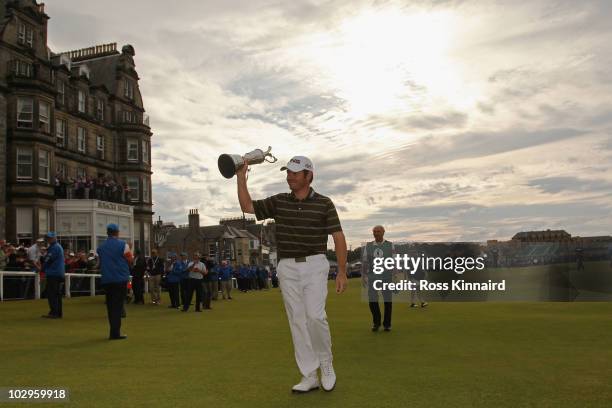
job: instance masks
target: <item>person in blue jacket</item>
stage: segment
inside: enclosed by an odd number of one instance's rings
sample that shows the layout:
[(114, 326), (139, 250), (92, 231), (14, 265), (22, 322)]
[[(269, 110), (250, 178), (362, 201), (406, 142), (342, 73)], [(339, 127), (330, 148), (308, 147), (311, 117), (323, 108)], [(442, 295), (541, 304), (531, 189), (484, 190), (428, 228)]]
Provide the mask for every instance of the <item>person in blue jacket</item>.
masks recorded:
[(232, 279), (234, 271), (231, 265), (230, 266), (226, 260), (224, 260), (221, 267), (219, 271), (219, 276), (221, 285), (222, 295), (223, 299), (231, 300)]
[(181, 304), (184, 308), (189, 290), (189, 277), (188, 266), (189, 262), (188, 255), (185, 251), (180, 254), (180, 261), (183, 265), (183, 269), (179, 286)]
[(64, 283), (65, 277), (64, 254), (63, 248), (57, 241), (55, 232), (48, 232), (46, 235), (48, 246), (47, 252), (44, 258), (42, 268), (46, 275), (47, 285), (47, 297), (50, 310), (48, 314), (42, 316), (43, 318), (58, 319), (63, 318), (62, 301), (62, 286)]
[(116, 224), (107, 224), (107, 231), (108, 239), (101, 245), (97, 248), (99, 267), (101, 275), (101, 284), (105, 291), (107, 313), (110, 329), (109, 340), (127, 339), (127, 336), (121, 334), (121, 318), (124, 306), (124, 302), (127, 295), (127, 284), (130, 278), (130, 267), (133, 261), (133, 256), (129, 246), (126, 242), (118, 238), (119, 228)]
[(250, 265), (249, 268), (248, 279), (249, 289), (252, 290), (256, 290), (257, 288), (257, 281), (256, 283), (257, 273), (256, 266), (254, 265)]
[(167, 285), (171, 303), (170, 308), (179, 309), (181, 301), (179, 291), (179, 285), (181, 281), (185, 271), (185, 265), (181, 260), (177, 260), (177, 257), (175, 253), (169, 253), (170, 261), (166, 266), (166, 283)]
[(243, 264), (238, 270), (238, 289), (242, 292), (247, 292), (247, 288), (248, 272), (249, 272), (247, 264)]

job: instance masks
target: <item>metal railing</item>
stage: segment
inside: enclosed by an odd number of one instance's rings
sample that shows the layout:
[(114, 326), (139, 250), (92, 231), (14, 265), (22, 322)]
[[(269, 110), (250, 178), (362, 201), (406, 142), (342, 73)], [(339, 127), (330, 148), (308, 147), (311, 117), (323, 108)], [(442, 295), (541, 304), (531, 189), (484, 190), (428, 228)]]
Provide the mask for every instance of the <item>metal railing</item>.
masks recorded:
[[(27, 277), (34, 277), (34, 299), (41, 299), (41, 281), (40, 274), (36, 272), (12, 271), (0, 271), (0, 301), (4, 301), (4, 276)], [(65, 298), (71, 298), (71, 282), (73, 278), (90, 278), (90, 296), (96, 296), (96, 285), (95, 279), (101, 277), (101, 274), (89, 273), (65, 273)], [(144, 282), (144, 294), (149, 292), (148, 288), (149, 284), (147, 275)], [(237, 288), (237, 282), (236, 278), (232, 278), (232, 284), (233, 288)], [(272, 284), (269, 279), (269, 284)]]
[[(34, 277), (34, 299), (40, 299), (41, 295), (41, 281), (40, 274), (36, 272), (26, 272), (4, 271), (0, 271), (0, 301), (4, 301), (4, 276), (27, 277)], [(73, 277), (80, 278), (90, 278), (90, 296), (95, 296), (96, 292), (95, 279), (102, 276), (99, 274), (77, 273), (65, 273), (65, 294), (66, 298), (71, 298), (71, 280)]]

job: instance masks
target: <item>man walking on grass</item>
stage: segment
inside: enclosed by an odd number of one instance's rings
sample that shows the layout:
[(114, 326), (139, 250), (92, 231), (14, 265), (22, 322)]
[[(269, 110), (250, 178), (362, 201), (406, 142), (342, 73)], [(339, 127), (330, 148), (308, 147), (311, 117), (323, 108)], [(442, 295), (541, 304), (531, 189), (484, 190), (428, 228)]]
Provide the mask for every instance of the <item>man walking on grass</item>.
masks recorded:
[[(252, 200), (248, 191), (246, 177), (248, 162), (237, 171), (238, 196), (242, 212), (256, 214), (258, 220), (275, 219), (279, 261), (277, 272), (292, 336), (296, 361), (302, 376), (301, 381), (292, 388), (293, 392), (302, 393), (317, 389), (321, 384), (325, 391), (333, 390), (337, 381), (332, 362), (331, 337), (325, 309), (329, 263), (326, 257), (328, 234), (333, 236), (339, 269), (336, 281), (336, 293), (342, 293), (347, 286), (346, 263), (347, 252), (345, 239), (335, 207), (331, 199), (316, 192), (310, 187), (314, 174), (314, 166), (308, 157), (295, 156), (280, 171), (286, 171), (286, 180), (292, 192), (279, 194), (260, 200)], [(321, 373), (321, 382), (317, 376), (318, 368)]]
[(112, 223), (107, 225), (107, 229), (108, 239), (96, 249), (99, 256), (99, 266), (101, 274), (101, 284), (105, 291), (107, 312), (110, 329), (109, 340), (118, 340), (125, 339), (128, 337), (121, 334), (121, 318), (124, 311), (124, 304), (127, 294), (127, 284), (130, 278), (130, 267), (133, 261), (133, 256), (129, 246), (126, 242), (118, 238), (119, 232), (119, 227)]

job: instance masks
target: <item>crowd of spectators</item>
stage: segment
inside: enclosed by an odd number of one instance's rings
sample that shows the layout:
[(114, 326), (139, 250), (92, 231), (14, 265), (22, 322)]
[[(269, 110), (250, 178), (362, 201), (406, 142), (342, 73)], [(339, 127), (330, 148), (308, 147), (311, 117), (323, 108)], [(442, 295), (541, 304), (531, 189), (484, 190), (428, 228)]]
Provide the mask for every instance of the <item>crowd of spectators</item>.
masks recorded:
[(64, 177), (58, 172), (54, 179), (55, 194), (56, 198), (71, 199), (95, 199), (119, 203), (130, 204), (130, 193), (127, 185), (119, 183), (109, 176), (94, 178), (88, 176), (84, 177), (78, 177), (74, 179), (70, 177)]
[[(231, 299), (232, 278), (236, 278), (239, 291), (245, 292), (256, 290), (269, 289), (270, 280), (273, 287), (278, 287), (278, 281), (274, 268), (261, 265), (242, 265), (236, 269), (226, 261), (218, 263), (208, 257), (201, 257), (201, 261), (206, 265), (207, 275), (205, 281), (210, 283), (211, 300), (217, 300), (220, 294), (225, 299)], [(180, 280), (185, 279), (189, 263), (186, 253), (164, 259), (158, 258), (155, 249), (151, 257), (143, 257), (137, 249), (137, 262), (132, 267), (132, 281), (135, 285), (134, 289), (139, 292), (144, 288), (141, 280), (149, 278), (150, 287), (154, 279), (161, 288), (168, 289), (173, 264), (181, 262), (184, 270)], [(0, 239), (0, 270), (22, 272), (38, 272), (44, 281), (44, 271), (41, 267), (43, 259), (46, 253), (46, 247), (43, 238), (30, 245), (14, 245)], [(98, 273), (98, 256), (94, 250), (79, 249), (75, 252), (67, 247), (64, 252), (65, 273)], [(33, 281), (32, 277), (5, 277), (5, 298), (28, 298), (34, 295)], [(71, 290), (78, 293), (81, 289), (86, 293), (89, 289), (89, 281), (85, 279), (73, 280)], [(143, 301), (141, 293), (133, 293), (134, 300), (140, 303)], [(159, 298), (155, 298), (152, 303), (159, 303)]]

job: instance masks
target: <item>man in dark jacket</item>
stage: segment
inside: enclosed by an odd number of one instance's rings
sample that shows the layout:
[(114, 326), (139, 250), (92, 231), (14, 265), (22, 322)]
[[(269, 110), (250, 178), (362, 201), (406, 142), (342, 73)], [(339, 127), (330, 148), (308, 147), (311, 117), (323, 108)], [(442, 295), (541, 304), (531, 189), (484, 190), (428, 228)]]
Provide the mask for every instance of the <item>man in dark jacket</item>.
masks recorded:
[(65, 278), (64, 257), (63, 249), (57, 241), (55, 232), (48, 232), (46, 235), (48, 246), (47, 252), (44, 259), (42, 268), (46, 275), (47, 285), (47, 297), (50, 310), (48, 314), (42, 316), (43, 318), (58, 319), (63, 318), (62, 301), (62, 287)]
[(140, 249), (136, 249), (134, 261), (132, 269), (132, 287), (134, 294), (134, 304), (144, 304), (144, 278), (146, 267), (146, 262), (144, 256), (142, 256)]
[(164, 273), (164, 260), (158, 257), (158, 253), (156, 249), (152, 249), (152, 256), (148, 259), (147, 263), (147, 267), (149, 276), (149, 289), (151, 297), (151, 302), (155, 305), (159, 305), (161, 302), (161, 280)]

